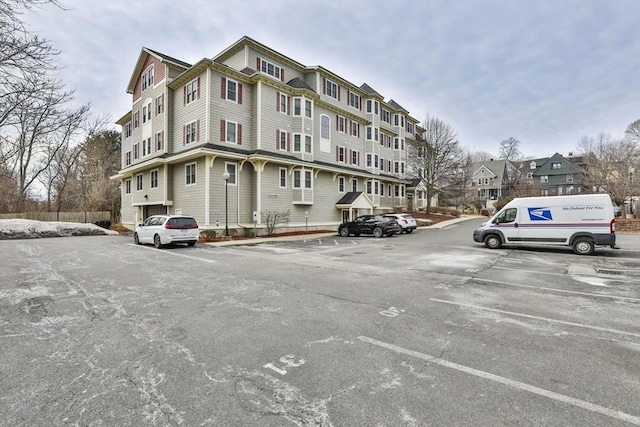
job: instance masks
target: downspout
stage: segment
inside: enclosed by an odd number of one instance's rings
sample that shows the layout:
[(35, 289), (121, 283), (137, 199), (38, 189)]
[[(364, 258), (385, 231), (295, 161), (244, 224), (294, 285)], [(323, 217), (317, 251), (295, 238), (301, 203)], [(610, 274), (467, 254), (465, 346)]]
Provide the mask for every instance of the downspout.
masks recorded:
[[(205, 217), (204, 226), (210, 226), (210, 210), (211, 188), (210, 182), (211, 174), (211, 169), (213, 166), (213, 160), (212, 156), (205, 156), (205, 195), (204, 200), (205, 206), (204, 213)], [(205, 103), (206, 101), (205, 110), (205, 136), (206, 144), (210, 142), (209, 138), (210, 134), (210, 93), (211, 69), (207, 66), (206, 81), (206, 89)]]

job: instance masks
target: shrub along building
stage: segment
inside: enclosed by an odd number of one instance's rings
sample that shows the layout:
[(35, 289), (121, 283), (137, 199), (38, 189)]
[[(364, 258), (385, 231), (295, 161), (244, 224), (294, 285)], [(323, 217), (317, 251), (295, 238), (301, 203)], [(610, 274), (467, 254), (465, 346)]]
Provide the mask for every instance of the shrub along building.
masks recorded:
[(330, 228), (359, 214), (387, 212), (406, 208), (406, 144), (415, 138), (419, 122), (394, 100), (387, 101), (367, 84), (358, 86), (320, 66), (305, 66), (247, 37), (243, 38), (213, 58), (205, 58), (192, 65), (146, 48), (142, 49), (127, 88), (132, 97), (132, 110), (116, 122), (122, 126), (122, 169), (112, 179), (121, 181), (122, 222), (132, 226), (151, 214), (185, 214), (195, 216), (201, 228), (223, 230), (226, 226), (238, 232), (261, 225), (264, 212), (289, 212), (289, 227)]

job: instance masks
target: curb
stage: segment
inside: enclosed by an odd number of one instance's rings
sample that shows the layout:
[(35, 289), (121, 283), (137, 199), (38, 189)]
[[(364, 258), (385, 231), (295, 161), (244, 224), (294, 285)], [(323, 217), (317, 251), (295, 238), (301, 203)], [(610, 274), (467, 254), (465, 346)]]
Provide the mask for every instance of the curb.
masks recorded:
[[(261, 237), (250, 239), (234, 240), (215, 242), (208, 242), (198, 243), (201, 245), (206, 245), (215, 247), (236, 246), (257, 245), (257, 244), (277, 242), (296, 241), (306, 240), (330, 237), (332, 236), (339, 237), (337, 231), (330, 233), (322, 233), (298, 235), (294, 236), (272, 237)], [(442, 229), (460, 222), (468, 220), (486, 218), (481, 216), (464, 215), (459, 218), (440, 222), (426, 226), (420, 226), (417, 228), (421, 230), (438, 229)]]

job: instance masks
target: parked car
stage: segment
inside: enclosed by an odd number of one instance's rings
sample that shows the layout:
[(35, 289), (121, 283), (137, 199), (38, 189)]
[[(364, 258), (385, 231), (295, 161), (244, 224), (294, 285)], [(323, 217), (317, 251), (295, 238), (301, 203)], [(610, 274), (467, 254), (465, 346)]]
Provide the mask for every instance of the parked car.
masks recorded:
[(185, 243), (189, 246), (194, 246), (198, 240), (199, 234), (199, 229), (196, 221), (193, 217), (178, 215), (155, 215), (147, 218), (142, 223), (137, 226), (134, 232), (134, 242), (137, 244), (147, 243), (152, 244), (157, 248), (174, 243)]
[(339, 227), (338, 231), (341, 237), (347, 237), (352, 234), (357, 237), (362, 234), (371, 234), (376, 237), (382, 237), (383, 235), (392, 236), (395, 234), (400, 234), (403, 230), (394, 218), (385, 218), (379, 215), (362, 215), (349, 222), (342, 223)]
[(614, 205), (613, 208), (615, 218), (616, 217), (621, 217), (622, 214), (621, 209), (619, 206)]
[(401, 232), (405, 232), (405, 233), (409, 234), (417, 228), (417, 223), (415, 219), (412, 215), (408, 214), (398, 214), (392, 213), (394, 214), (385, 214), (384, 217), (389, 218), (395, 219), (401, 227)]

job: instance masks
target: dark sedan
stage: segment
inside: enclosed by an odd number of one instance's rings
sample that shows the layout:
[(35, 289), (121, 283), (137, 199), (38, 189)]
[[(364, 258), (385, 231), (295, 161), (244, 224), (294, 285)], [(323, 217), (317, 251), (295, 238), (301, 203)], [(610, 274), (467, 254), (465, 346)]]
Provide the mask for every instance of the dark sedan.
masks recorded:
[(398, 223), (393, 218), (385, 218), (379, 215), (362, 215), (349, 222), (342, 223), (339, 227), (338, 231), (341, 237), (347, 237), (350, 235), (358, 236), (362, 234), (371, 234), (376, 237), (382, 237), (383, 235), (392, 236), (395, 234), (400, 234), (402, 229)]

